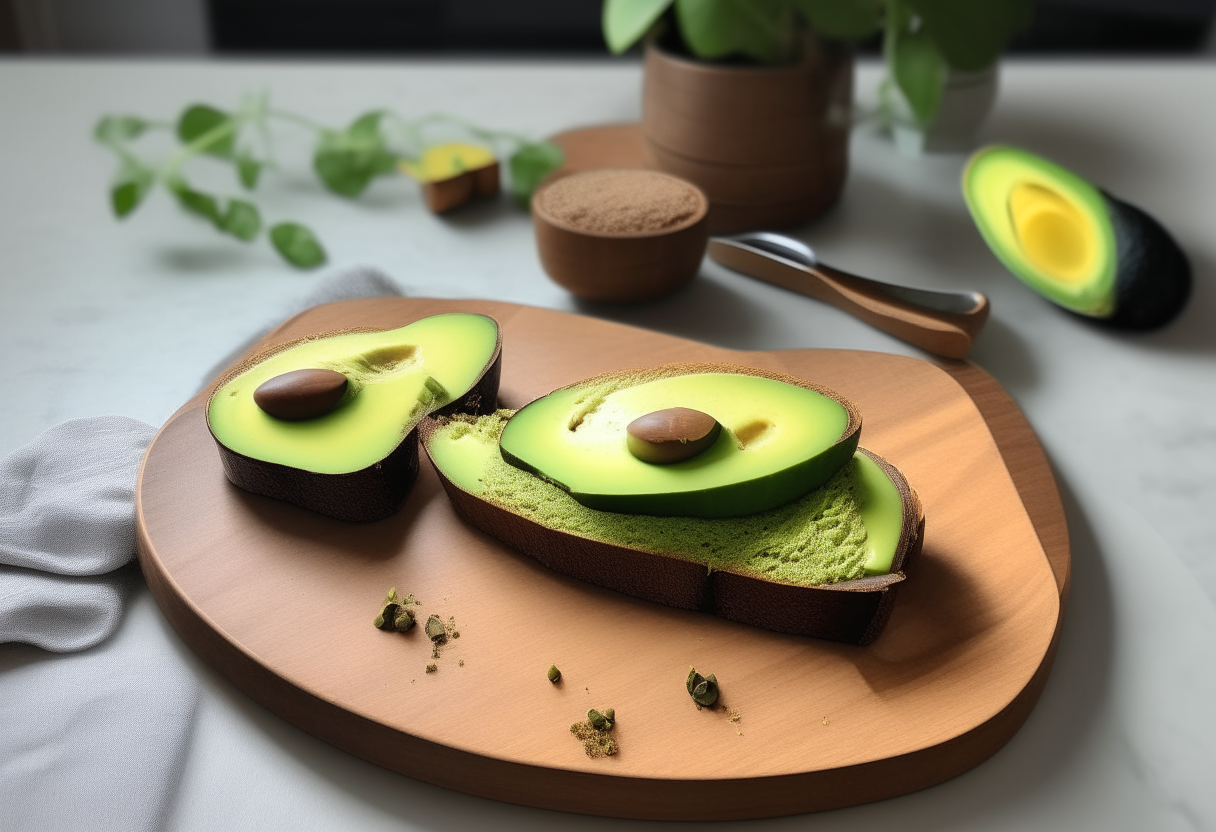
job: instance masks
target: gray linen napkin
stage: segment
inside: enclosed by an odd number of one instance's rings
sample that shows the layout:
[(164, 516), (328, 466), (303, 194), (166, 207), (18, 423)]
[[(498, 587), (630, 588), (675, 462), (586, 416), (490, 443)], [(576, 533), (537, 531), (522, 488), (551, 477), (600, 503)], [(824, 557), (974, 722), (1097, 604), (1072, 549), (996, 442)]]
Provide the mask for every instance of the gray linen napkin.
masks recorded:
[[(69, 421), (52, 428), (0, 461), (0, 642), (24, 642), (62, 655), (56, 657), (14, 645), (0, 653), (0, 830), (53, 829), (83, 825), (88, 829), (153, 830), (166, 826), (185, 764), (199, 698), (199, 684), (152, 604), (134, 567), (134, 488), (139, 462), (156, 429), (126, 417), (109, 416)], [(289, 311), (293, 313), (327, 301), (402, 294), (394, 282), (375, 269), (355, 268), (329, 275)], [(122, 627), (124, 606), (132, 596), (145, 608), (139, 626)], [(207, 376), (207, 383), (235, 357), (235, 353)]]

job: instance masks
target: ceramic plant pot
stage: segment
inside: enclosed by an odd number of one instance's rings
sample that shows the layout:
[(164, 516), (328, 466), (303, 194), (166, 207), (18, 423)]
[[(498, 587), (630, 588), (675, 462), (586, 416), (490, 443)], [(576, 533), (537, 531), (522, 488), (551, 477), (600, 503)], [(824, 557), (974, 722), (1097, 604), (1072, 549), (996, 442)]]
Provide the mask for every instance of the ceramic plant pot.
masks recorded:
[(667, 51), (653, 41), (647, 47), (643, 100), (643, 134), (653, 166), (698, 184), (711, 201), (710, 228), (715, 233), (796, 225), (822, 214), (837, 201), (845, 181), (852, 102), (853, 60), (850, 51), (808, 40), (798, 63), (775, 67), (727, 65), (702, 62)]

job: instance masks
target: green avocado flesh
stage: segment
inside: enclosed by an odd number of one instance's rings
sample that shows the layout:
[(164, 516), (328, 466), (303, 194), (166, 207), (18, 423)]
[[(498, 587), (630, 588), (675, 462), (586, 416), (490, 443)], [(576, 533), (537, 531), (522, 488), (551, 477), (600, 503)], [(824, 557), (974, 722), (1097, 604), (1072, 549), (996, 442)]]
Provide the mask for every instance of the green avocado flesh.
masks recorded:
[(878, 464), (859, 452), (820, 487), (783, 506), (751, 516), (730, 518), (662, 517), (599, 511), (583, 506), (563, 490), (504, 461), (498, 451), (498, 439), (511, 412), (503, 411), (477, 418), (457, 416), (434, 432), (426, 448), (440, 472), (461, 490), (547, 528), (606, 543), (698, 563), (707, 567), (799, 586), (814, 586), (889, 572), (900, 540), (904, 506), (898, 489)]
[[(668, 377), (625, 379), (589, 383), (559, 390), (525, 406), (509, 421), (500, 438), (504, 460), (559, 485), (581, 504), (600, 510), (633, 514), (729, 517), (754, 514), (793, 500), (824, 482), (854, 454), (858, 432), (842, 441), (850, 420), (844, 405), (823, 394), (777, 380), (755, 376), (707, 372)], [(708, 414), (721, 424), (722, 430), (715, 444), (687, 460), (665, 465), (646, 463), (628, 451), (626, 426), (641, 415), (673, 407), (686, 407)]]
[[(386, 458), (425, 415), (465, 394), (483, 374), (495, 351), (498, 337), (497, 323), (482, 315), (455, 313), (432, 316), (395, 330), (340, 334), (307, 341), (270, 356), (221, 386), (208, 404), (208, 421), (215, 438), (229, 449), (250, 458), (323, 474), (342, 474), (362, 470)], [(313, 368), (332, 369), (348, 376), (347, 393), (336, 409), (320, 417), (303, 421), (284, 421), (265, 414), (254, 401), (253, 393), (263, 382), (288, 371)]]
[(973, 155), (964, 174), (964, 196), (973, 218), (987, 244), (1006, 267), (1036, 291), (1065, 308), (1091, 317), (1106, 317), (1114, 311), (1117, 262), (1115, 235), (1103, 194), (1090, 183), (1067, 170), (1033, 154), (1012, 147), (988, 147)]

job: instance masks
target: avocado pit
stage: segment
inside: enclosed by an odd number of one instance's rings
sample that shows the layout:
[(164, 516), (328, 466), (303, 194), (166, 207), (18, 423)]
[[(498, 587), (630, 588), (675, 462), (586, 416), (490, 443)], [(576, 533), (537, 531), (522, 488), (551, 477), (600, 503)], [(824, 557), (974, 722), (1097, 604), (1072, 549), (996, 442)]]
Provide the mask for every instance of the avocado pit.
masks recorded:
[(262, 383), (253, 394), (254, 401), (262, 411), (274, 418), (287, 421), (303, 421), (323, 416), (336, 408), (347, 391), (348, 381), (346, 376), (334, 370), (313, 368), (290, 371), (276, 376)]
[(721, 425), (710, 415), (692, 408), (674, 407), (648, 413), (632, 421), (626, 428), (628, 449), (635, 458), (651, 464), (669, 464), (685, 460), (697, 455), (713, 445), (721, 431)]

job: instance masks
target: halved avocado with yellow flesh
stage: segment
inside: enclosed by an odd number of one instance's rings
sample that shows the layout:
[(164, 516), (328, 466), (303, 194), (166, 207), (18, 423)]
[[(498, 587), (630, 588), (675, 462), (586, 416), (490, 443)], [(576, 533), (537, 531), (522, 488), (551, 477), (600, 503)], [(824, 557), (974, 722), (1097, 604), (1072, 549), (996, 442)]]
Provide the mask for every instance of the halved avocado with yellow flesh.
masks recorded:
[(1114, 198), (1072, 172), (1025, 150), (995, 145), (979, 150), (970, 160), (963, 174), (963, 193), (972, 217), (984, 239), (1003, 264), (1034, 290), (1069, 311), (1122, 328), (1143, 330), (1160, 327), (1173, 319), (1188, 301), (1192, 281), (1189, 262), (1177, 243), (1157, 221), (1138, 208)]
[(771, 630), (865, 644), (878, 637), (891, 610), (896, 589), (921, 546), (924, 524), (919, 502), (899, 469), (862, 448), (825, 484), (782, 506), (752, 516), (727, 518), (668, 517), (600, 511), (586, 507), (561, 488), (505, 462), (498, 451), (499, 436), (518, 414), (501, 411), (487, 416), (427, 419), (419, 426), (423, 444), (458, 514), (467, 522), (558, 572), (629, 595), (675, 607), (706, 612)]
[[(501, 335), (496, 320), (479, 314), (453, 313), (428, 317), (394, 330), (348, 330), (293, 341), (254, 356), (232, 369), (219, 382), (207, 405), (207, 424), (219, 448), (226, 475), (238, 487), (344, 520), (368, 523), (394, 514), (417, 475), (416, 424), (429, 413), (490, 412), (495, 408), (501, 365)], [(337, 405), (311, 418), (283, 418), (282, 405), (259, 405), (254, 393), (268, 390), (274, 381), (293, 378), (301, 370), (337, 371), (348, 380)]]
[[(687, 365), (670, 365), (643, 371), (626, 371), (600, 376), (557, 390), (524, 406), (508, 423), (499, 441), (504, 460), (558, 485), (583, 505), (603, 511), (664, 516), (731, 517), (755, 514), (794, 500), (825, 482), (853, 456), (860, 436), (861, 416), (855, 405), (827, 388), (778, 374), (732, 367), (690, 369)], [(628, 426), (641, 416), (677, 407), (706, 413), (722, 426), (715, 442), (690, 458), (664, 465), (641, 459), (630, 450)]]

